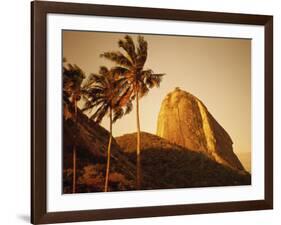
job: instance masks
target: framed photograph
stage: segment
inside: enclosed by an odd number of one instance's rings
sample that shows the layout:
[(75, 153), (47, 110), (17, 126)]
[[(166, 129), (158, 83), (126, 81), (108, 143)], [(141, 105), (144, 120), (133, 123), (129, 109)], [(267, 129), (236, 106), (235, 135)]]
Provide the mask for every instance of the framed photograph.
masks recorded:
[(179, 215), (273, 209), (273, 16), (179, 10), (36, 1), (31, 3), (32, 70), (31, 79), (32, 117), (31, 182), (31, 223), (36, 224)]

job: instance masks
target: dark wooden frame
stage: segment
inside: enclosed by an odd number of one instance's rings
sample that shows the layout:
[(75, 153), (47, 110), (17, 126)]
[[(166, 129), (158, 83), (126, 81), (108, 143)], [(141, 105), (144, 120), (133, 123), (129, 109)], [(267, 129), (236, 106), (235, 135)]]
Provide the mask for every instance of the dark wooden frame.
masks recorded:
[[(205, 213), (213, 213), (235, 211), (273, 209), (273, 17), (265, 15), (256, 15), (225, 13), (193, 11), (147, 8), (126, 7), (86, 4), (50, 2), (36, 1), (31, 3), (31, 98), (32, 102), (31, 109), (31, 131), (32, 129), (31, 139), (31, 223), (36, 224), (83, 221), (113, 219), (164, 216), (181, 215)], [(210, 22), (219, 23), (261, 25), (265, 27), (265, 119), (265, 200), (259, 200), (232, 202), (177, 205), (145, 207), (90, 210), (78, 211), (56, 212), (48, 213), (46, 210), (46, 144), (46, 100), (46, 78), (46, 40), (46, 18), (48, 13), (107, 16), (169, 20)]]

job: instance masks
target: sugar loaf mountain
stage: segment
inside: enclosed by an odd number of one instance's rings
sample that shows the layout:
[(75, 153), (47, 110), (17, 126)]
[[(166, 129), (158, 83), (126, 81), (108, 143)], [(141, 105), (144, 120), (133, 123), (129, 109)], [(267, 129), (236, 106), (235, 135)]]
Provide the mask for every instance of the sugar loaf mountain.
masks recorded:
[[(142, 177), (141, 190), (157, 189), (222, 186), (247, 185), (251, 184), (251, 175), (246, 171), (233, 150), (233, 143), (229, 135), (210, 113), (202, 101), (186, 91), (177, 88), (169, 93), (162, 102), (158, 117), (156, 134), (141, 132), (141, 173)], [(63, 125), (63, 149), (64, 168), (63, 172), (64, 180), (64, 193), (71, 193), (72, 177), (72, 148), (74, 141), (77, 148), (77, 192), (94, 192), (103, 191), (104, 183), (109, 132), (78, 110), (78, 115), (75, 122), (70, 118), (66, 119)], [(137, 133), (130, 133), (113, 139), (111, 151), (111, 163), (109, 179), (109, 191), (136, 190), (136, 151)]]

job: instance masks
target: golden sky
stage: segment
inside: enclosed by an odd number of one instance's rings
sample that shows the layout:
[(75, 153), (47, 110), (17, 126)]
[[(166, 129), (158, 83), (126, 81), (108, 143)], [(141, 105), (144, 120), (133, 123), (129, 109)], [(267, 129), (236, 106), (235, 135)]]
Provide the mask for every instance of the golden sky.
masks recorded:
[[(164, 73), (166, 74), (159, 88), (151, 89), (148, 95), (141, 99), (140, 104), (140, 114), (141, 130), (155, 134), (157, 125), (157, 118), (160, 108), (161, 103), (165, 96), (176, 87), (178, 87), (191, 93), (203, 101), (209, 111), (214, 117), (225, 129), (231, 137), (234, 143), (234, 151), (237, 153), (251, 152), (251, 40), (243, 39), (210, 38), (181, 36), (147, 35), (143, 35), (148, 42), (148, 58), (144, 68), (150, 68), (156, 73)], [(125, 36), (122, 34), (118, 33), (63, 31), (63, 56), (67, 58), (68, 62), (77, 64), (88, 74), (93, 72), (97, 73), (101, 65), (110, 66), (114, 65), (107, 60), (99, 57), (100, 54), (106, 51), (118, 50), (117, 41)], [(113, 136), (119, 136), (126, 133), (136, 132), (136, 116), (135, 107), (131, 113), (115, 123), (113, 127)], [(101, 125), (108, 129), (108, 118), (105, 118)], [(131, 36), (136, 40), (136, 34)]]

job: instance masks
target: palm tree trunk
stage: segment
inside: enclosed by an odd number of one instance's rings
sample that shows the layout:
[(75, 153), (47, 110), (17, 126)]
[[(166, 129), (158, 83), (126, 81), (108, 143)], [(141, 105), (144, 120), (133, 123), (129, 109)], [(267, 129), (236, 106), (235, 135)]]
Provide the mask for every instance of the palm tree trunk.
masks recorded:
[(107, 164), (106, 169), (105, 186), (104, 191), (107, 192), (108, 190), (109, 173), (110, 167), (111, 150), (112, 136), (112, 110), (110, 107), (110, 134), (108, 146), (107, 153)]
[(137, 117), (136, 115), (137, 121), (137, 185), (136, 183), (138, 191), (141, 187), (141, 164), (140, 147), (141, 142), (140, 131), (140, 127), (139, 110), (139, 94), (137, 90), (136, 97), (136, 109)]
[(75, 193), (76, 191), (76, 147), (74, 143), (73, 148), (73, 176), (72, 189), (72, 193)]
[[(72, 189), (72, 193), (75, 193), (76, 191), (76, 132), (74, 136), (73, 153), (73, 176)], [(76, 98), (75, 96), (74, 103), (74, 107), (75, 111), (74, 120), (76, 124), (77, 121), (77, 105)]]

